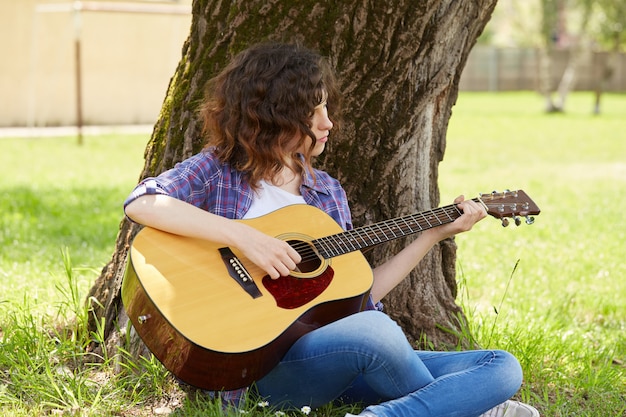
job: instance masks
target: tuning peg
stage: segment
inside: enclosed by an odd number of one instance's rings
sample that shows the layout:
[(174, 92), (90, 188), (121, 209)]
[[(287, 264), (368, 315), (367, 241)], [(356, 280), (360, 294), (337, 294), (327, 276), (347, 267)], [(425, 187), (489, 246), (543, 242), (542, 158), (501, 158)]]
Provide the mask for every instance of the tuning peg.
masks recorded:
[(521, 222), (521, 220), (519, 216), (515, 216), (514, 219), (515, 224), (516, 226), (520, 226)]
[(527, 225), (531, 225), (535, 222), (535, 218), (532, 216), (525, 216), (526, 219), (525, 222)]
[(509, 219), (505, 217), (501, 219), (502, 225), (503, 227), (507, 227), (509, 224)]

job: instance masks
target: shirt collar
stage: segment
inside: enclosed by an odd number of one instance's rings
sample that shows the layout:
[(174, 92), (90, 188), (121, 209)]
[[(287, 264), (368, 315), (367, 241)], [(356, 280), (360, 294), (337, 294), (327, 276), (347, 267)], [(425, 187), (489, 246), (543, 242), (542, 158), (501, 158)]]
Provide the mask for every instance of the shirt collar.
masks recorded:
[(312, 172), (310, 168), (306, 168), (303, 177), (302, 186), (317, 192), (329, 195), (331, 194), (329, 187), (322, 176), (314, 172), (317, 170), (312, 170)]

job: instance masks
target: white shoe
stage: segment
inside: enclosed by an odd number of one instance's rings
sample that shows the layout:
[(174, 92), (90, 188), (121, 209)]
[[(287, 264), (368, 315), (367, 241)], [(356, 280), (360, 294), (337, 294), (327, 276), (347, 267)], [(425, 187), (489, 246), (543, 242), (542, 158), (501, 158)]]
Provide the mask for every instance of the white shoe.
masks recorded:
[(503, 403), (497, 406), (478, 417), (540, 417), (539, 412), (533, 407), (529, 405), (516, 401), (508, 400)]

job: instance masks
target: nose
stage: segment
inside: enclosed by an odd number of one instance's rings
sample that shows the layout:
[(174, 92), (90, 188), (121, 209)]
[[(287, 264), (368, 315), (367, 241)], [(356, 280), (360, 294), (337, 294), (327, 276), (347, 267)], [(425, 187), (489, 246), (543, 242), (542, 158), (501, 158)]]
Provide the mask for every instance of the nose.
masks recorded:
[(323, 130), (329, 130), (329, 131), (333, 128), (334, 124), (333, 123), (327, 115), (324, 119), (324, 123)]
[(324, 105), (320, 110), (321, 115), (319, 115), (317, 128), (320, 130), (328, 130), (330, 131), (333, 127), (334, 126), (333, 122), (329, 118), (327, 109)]

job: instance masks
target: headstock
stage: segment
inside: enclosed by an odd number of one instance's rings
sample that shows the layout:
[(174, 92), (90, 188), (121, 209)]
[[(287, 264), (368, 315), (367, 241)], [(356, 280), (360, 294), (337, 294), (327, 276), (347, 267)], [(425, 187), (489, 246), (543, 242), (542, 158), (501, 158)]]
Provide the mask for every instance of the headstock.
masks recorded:
[(503, 192), (494, 192), (487, 194), (480, 194), (478, 199), (485, 207), (489, 215), (502, 220), (502, 225), (505, 227), (509, 225), (509, 218), (512, 218), (518, 227), (521, 223), (521, 217), (525, 217), (525, 222), (530, 225), (534, 223), (534, 216), (539, 214), (540, 210), (528, 195), (522, 190), (511, 191), (507, 190)]

